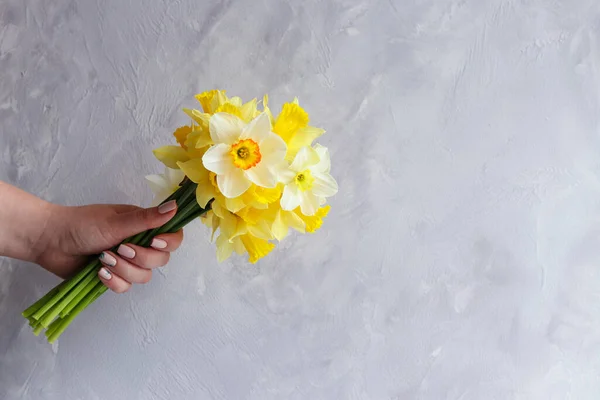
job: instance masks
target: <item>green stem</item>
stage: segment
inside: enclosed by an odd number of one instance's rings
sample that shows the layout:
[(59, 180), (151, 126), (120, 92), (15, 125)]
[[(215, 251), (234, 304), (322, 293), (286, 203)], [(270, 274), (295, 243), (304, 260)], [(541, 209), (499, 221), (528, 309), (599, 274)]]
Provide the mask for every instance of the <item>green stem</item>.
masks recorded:
[(53, 333), (54, 333), (59, 326), (63, 323), (64, 319), (62, 318), (57, 318), (56, 320), (52, 322), (48, 328), (46, 329), (45, 334), (47, 338)]
[(195, 213), (194, 213), (187, 218), (176, 225), (171, 229), (171, 232), (176, 232), (180, 230), (195, 219), (199, 217), (208, 211), (208, 209), (200, 209)]
[[(87, 284), (69, 303), (60, 313), (60, 317), (63, 318), (70, 313), (73, 308), (96, 286), (98, 282), (100, 282), (99, 278), (95, 275), (95, 279), (90, 280)], [(82, 283), (80, 286), (84, 284)]]
[(44, 306), (47, 301), (51, 298), (65, 285), (66, 281), (64, 281), (52, 289), (45, 295), (28, 308), (22, 313), (23, 317), (28, 318), (30, 317), (43, 306)]
[(75, 317), (89, 305), (93, 300), (95, 296), (101, 294), (105, 287), (100, 281), (94, 288), (92, 292), (91, 291), (92, 296), (89, 295), (76, 306), (69, 315), (62, 319), (59, 325), (51, 333), (48, 337), (48, 342), (53, 343), (64, 331), (68, 327)]
[(52, 322), (69, 304), (92, 280), (97, 279), (96, 270), (90, 270), (86, 277), (82, 280), (75, 286), (71, 290), (67, 295), (62, 298), (47, 312), (39, 320), (40, 324), (45, 327), (48, 327)]
[(96, 259), (91, 262), (72, 278), (65, 282), (64, 284), (53, 297), (52, 297), (38, 310), (31, 316), (35, 319), (39, 320), (43, 317), (45, 313), (49, 310), (57, 303), (72, 289), (92, 271), (94, 271), (100, 261)]
[[(177, 199), (178, 210), (176, 214), (167, 224), (169, 224), (180, 219), (183, 212), (189, 205), (196, 203), (195, 194), (197, 185), (191, 181), (187, 181), (178, 191), (181, 191), (181, 195)], [(160, 233), (166, 232), (161, 230), (165, 225), (161, 226), (163, 227), (156, 228), (145, 232), (145, 234), (142, 239), (141, 238), (137, 244), (146, 247), (151, 243), (152, 238), (153, 238)]]

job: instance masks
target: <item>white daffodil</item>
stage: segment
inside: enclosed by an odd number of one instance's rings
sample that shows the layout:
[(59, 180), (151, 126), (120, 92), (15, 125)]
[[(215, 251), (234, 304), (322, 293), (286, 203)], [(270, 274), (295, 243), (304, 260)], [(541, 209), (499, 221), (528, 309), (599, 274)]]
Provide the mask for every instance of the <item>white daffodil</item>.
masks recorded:
[(209, 148), (202, 158), (205, 168), (216, 174), (218, 188), (225, 197), (230, 198), (238, 197), (248, 190), (253, 183), (260, 187), (271, 188), (275, 187), (277, 183), (277, 177), (275, 167), (283, 161), (287, 150), (285, 142), (278, 136), (271, 131), (271, 124), (268, 116), (264, 112), (247, 124), (239, 118), (231, 114), (225, 113), (217, 113), (211, 116), (209, 123), (210, 136), (215, 145)]
[(338, 191), (338, 186), (336, 181), (330, 174), (330, 161), (328, 149), (324, 146), (316, 145), (315, 148), (307, 147), (300, 149), (288, 169), (280, 170), (280, 179), (285, 185), (281, 201), (281, 209), (290, 211), (296, 209), (299, 205), (302, 213), (307, 216), (311, 216), (315, 214), (321, 205), (325, 203), (325, 198), (332, 196)]
[(166, 199), (178, 189), (180, 184), (186, 176), (181, 170), (165, 167), (165, 174), (149, 175), (145, 177), (151, 189), (154, 192), (155, 196), (151, 206), (156, 206)]

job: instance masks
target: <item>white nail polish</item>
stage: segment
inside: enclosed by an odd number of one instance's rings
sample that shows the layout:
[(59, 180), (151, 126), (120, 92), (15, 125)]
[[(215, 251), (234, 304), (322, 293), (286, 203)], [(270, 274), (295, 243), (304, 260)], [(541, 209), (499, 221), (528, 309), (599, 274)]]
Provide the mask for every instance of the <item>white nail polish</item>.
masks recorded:
[(108, 280), (109, 280), (112, 278), (112, 274), (105, 268), (101, 268), (99, 272), (100, 276), (105, 279)]
[(134, 249), (128, 246), (124, 245), (120, 245), (117, 251), (117, 253), (124, 257), (131, 259), (135, 257), (136, 253)]
[(175, 209), (176, 209), (177, 205), (175, 200), (172, 200), (168, 202), (163, 204), (158, 207), (158, 212), (161, 214), (165, 214)]
[(161, 239), (154, 238), (151, 243), (151, 247), (157, 249), (165, 249), (167, 246), (167, 242)]

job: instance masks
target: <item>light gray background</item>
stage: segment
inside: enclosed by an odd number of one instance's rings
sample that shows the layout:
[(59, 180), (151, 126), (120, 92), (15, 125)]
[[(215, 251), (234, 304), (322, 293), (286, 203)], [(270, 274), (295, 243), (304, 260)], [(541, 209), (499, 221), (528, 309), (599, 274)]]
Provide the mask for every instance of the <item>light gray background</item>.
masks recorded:
[(184, 247), (151, 283), (121, 296), (107, 294), (80, 317), (54, 347), (33, 336), (18, 313), (58, 281), (35, 266), (0, 259), (0, 399), (464, 399), (597, 399), (600, 392), (600, 74), (600, 3), (596, 0), (527, 0), (165, 1), (39, 1), (3, 0), (0, 4), (0, 178), (50, 200), (72, 205), (99, 202), (150, 203), (151, 195), (142, 176), (162, 170), (150, 150), (171, 141), (170, 131), (188, 120), (179, 109), (195, 105), (194, 93), (217, 87), (246, 98), (271, 94), (273, 108), (298, 95), (316, 124), (329, 132), (320, 142), (330, 147), (340, 192), (332, 201), (333, 210), (319, 234), (291, 237), (256, 267), (236, 258), (219, 266), (207, 230), (198, 223), (188, 229)]

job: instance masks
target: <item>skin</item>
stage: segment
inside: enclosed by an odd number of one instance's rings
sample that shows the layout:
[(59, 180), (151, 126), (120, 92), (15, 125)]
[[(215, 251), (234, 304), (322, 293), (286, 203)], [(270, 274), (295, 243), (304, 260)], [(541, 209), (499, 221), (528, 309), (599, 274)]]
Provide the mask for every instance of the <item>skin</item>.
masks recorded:
[[(140, 232), (161, 226), (170, 220), (176, 214), (176, 208), (169, 210), (161, 209), (157, 207), (145, 209), (130, 205), (92, 205), (77, 207), (68, 207), (50, 203), (10, 185), (0, 181), (0, 256), (4, 256), (35, 263), (59, 277), (66, 278), (78, 271), (91, 256), (105, 251), (105, 256), (100, 258), (104, 266), (99, 272), (99, 277), (107, 287), (117, 293), (127, 292), (134, 283), (147, 283), (151, 278), (153, 269), (166, 265), (172, 252), (180, 246), (183, 238), (183, 232), (158, 235), (149, 248), (132, 245), (128, 248), (119, 248), (119, 254), (104, 250), (115, 246), (125, 239)], [(109, 267), (112, 256), (117, 264)], [(110, 280), (105, 273), (105, 270), (110, 273)]]

